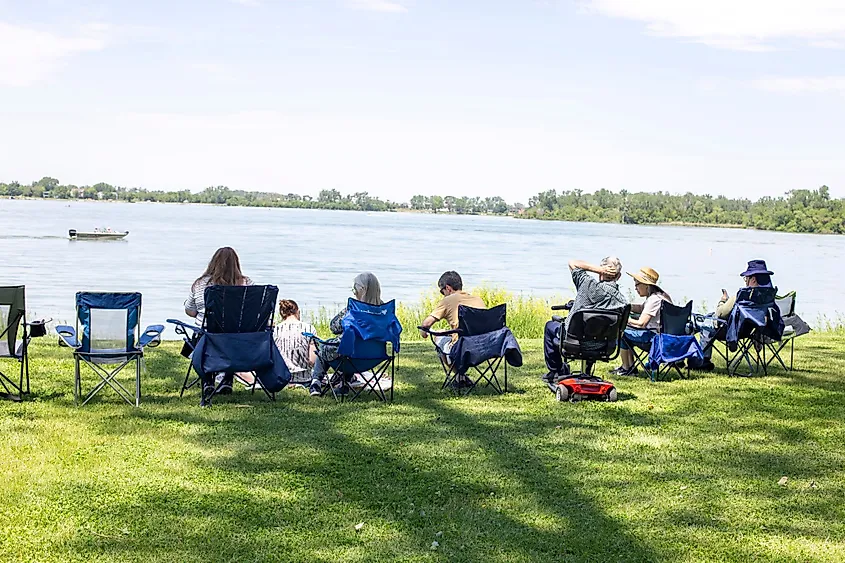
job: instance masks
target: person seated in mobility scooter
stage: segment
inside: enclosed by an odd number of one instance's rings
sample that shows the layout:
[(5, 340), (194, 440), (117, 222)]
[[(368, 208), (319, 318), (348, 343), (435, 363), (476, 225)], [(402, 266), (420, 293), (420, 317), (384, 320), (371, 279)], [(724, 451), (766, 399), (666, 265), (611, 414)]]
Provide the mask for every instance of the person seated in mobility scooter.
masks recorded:
[[(594, 366), (597, 361), (609, 362), (619, 355), (619, 341), (630, 314), (630, 304), (619, 308), (608, 309), (596, 308), (588, 308), (569, 313), (564, 326), (560, 317), (555, 315), (552, 319), (560, 323), (559, 352), (563, 362), (569, 372), (567, 360), (580, 359), (582, 363), (581, 371), (573, 373), (559, 374), (552, 380), (547, 380), (547, 384), (556, 397), (558, 401), (590, 399), (614, 401), (618, 398), (614, 384), (593, 374)], [(572, 309), (573, 302), (564, 305), (552, 306), (553, 310)], [(567, 327), (563, 333), (563, 326)]]

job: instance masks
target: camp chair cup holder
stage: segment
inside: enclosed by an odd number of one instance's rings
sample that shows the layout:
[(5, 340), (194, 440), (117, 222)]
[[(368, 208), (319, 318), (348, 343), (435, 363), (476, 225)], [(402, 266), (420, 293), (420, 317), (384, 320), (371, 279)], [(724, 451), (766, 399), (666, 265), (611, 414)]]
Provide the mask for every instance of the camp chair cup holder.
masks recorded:
[(47, 335), (47, 324), (53, 320), (51, 319), (40, 319), (42, 320), (37, 320), (27, 323), (28, 331), (28, 336), (35, 338), (42, 337)]

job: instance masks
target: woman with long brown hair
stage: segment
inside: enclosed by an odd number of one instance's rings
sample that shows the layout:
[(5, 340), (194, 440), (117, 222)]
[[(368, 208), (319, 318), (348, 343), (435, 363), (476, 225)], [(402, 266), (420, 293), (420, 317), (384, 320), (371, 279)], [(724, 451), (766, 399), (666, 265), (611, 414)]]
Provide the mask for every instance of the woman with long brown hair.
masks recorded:
[(207, 286), (214, 285), (250, 285), (254, 283), (247, 277), (242, 274), (239, 258), (235, 250), (230, 247), (222, 247), (217, 250), (212, 257), (204, 273), (193, 282), (189, 296), (184, 305), (187, 315), (196, 318), (197, 324), (202, 324), (205, 309), (204, 298), (204, 292)]
[[(190, 294), (184, 304), (185, 311), (188, 316), (195, 318), (198, 325), (202, 325), (205, 311), (204, 292), (207, 287), (213, 285), (253, 285), (253, 281), (242, 273), (239, 259), (235, 250), (230, 247), (222, 247), (217, 250), (212, 257), (204, 273), (194, 281), (191, 287)], [(215, 383), (212, 387), (217, 386), (219, 394), (228, 394), (232, 392), (234, 373), (218, 373), (215, 379)], [(202, 404), (205, 403), (206, 390), (204, 388)], [(244, 383), (251, 383), (246, 378)]]

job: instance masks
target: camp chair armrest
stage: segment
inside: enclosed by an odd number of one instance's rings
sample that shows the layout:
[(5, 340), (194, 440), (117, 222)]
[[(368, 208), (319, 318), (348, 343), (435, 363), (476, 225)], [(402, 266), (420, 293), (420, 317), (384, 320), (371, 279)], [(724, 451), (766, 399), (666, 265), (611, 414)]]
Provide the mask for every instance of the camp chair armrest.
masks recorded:
[(417, 328), (422, 331), (429, 335), (438, 337), (443, 336), (449, 336), (455, 334), (461, 334), (461, 329), (455, 329), (444, 331), (437, 331), (433, 330), (429, 327), (418, 326)]
[(302, 335), (311, 340), (318, 343), (328, 346), (335, 346), (335, 347), (339, 346), (339, 342), (331, 342), (324, 340), (320, 338), (316, 335), (312, 333), (308, 332), (302, 332)]
[(138, 343), (138, 348), (143, 348), (147, 346), (154, 347), (158, 346), (161, 341), (160, 337), (165, 328), (164, 325), (149, 325), (140, 336)]
[(76, 331), (74, 327), (67, 325), (57, 325), (55, 329), (60, 338), (59, 345), (75, 348), (79, 348), (80, 344), (77, 338)]
[(574, 300), (570, 300), (565, 304), (560, 305), (560, 304), (551, 306), (551, 310), (557, 311), (558, 310), (571, 310), (574, 305)]
[[(176, 325), (174, 329), (177, 334), (182, 335), (188, 335), (189, 330), (200, 334), (204, 333), (203, 329), (193, 324), (186, 323), (180, 320), (174, 319), (167, 319), (166, 322), (172, 324)], [(163, 326), (161, 325), (155, 325), (158, 326)]]

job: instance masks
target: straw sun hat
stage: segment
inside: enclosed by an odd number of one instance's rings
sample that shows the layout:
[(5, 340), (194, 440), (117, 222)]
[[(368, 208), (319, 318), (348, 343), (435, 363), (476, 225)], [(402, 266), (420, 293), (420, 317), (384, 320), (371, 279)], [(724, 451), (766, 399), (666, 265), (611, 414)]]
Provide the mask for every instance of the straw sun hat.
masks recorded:
[(657, 271), (649, 267), (643, 267), (636, 273), (626, 272), (637, 281), (645, 285), (658, 286), (659, 275)]

